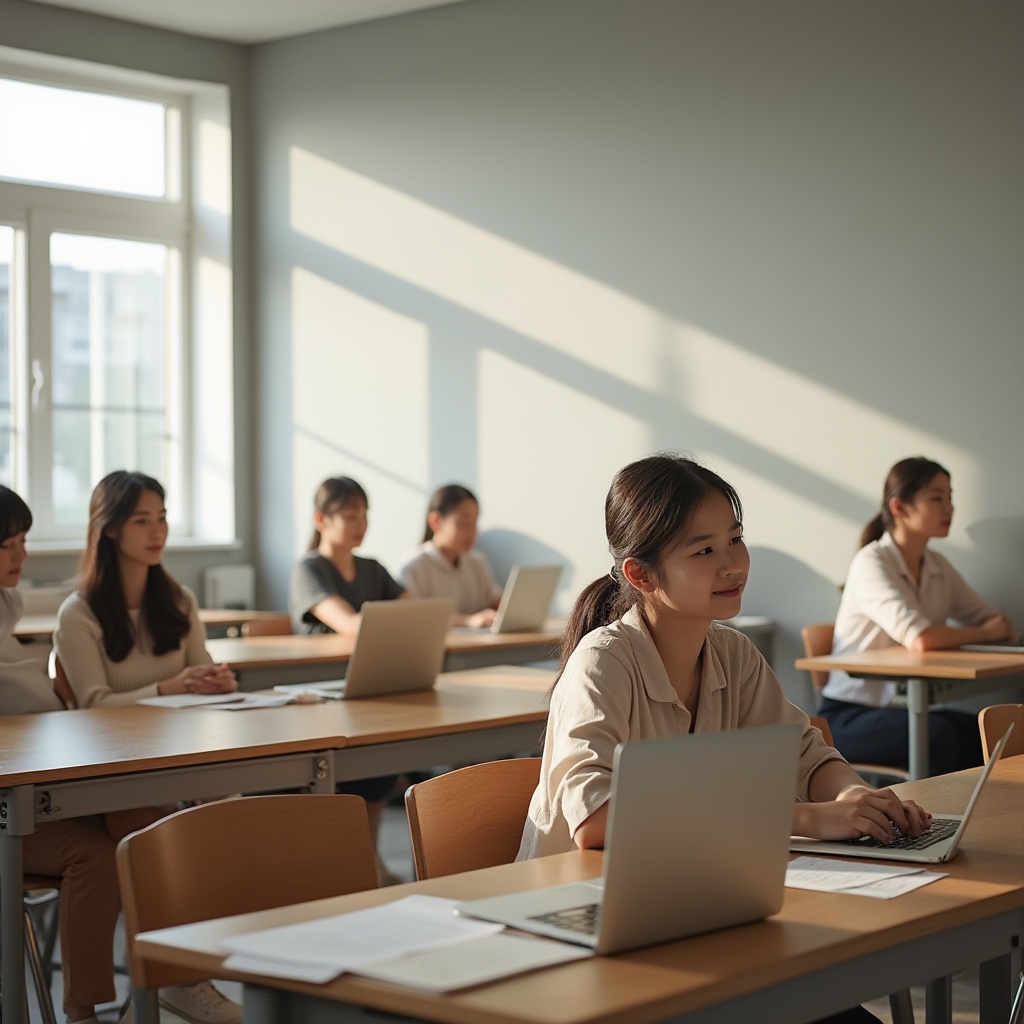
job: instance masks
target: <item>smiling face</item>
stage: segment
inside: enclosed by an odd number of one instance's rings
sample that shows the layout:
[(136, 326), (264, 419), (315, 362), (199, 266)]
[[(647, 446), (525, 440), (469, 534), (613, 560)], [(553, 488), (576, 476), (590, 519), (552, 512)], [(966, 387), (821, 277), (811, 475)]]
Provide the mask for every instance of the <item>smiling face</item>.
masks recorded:
[(141, 564), (148, 567), (160, 564), (167, 539), (168, 531), (164, 501), (159, 494), (153, 491), (143, 491), (131, 515), (121, 526), (108, 533), (117, 546), (118, 559), (123, 564)]
[(915, 494), (912, 501), (908, 503), (893, 499), (889, 507), (898, 528), (909, 534), (925, 538), (946, 537), (949, 532), (954, 511), (950, 477), (944, 473), (938, 473)]
[(27, 557), (26, 542), (26, 532), (20, 532), (9, 537), (0, 544), (0, 586), (11, 588), (17, 586)]
[(743, 537), (742, 527), (729, 500), (724, 494), (712, 492), (700, 505), (680, 541), (664, 555), (655, 573), (637, 573), (636, 561), (628, 559), (622, 565), (628, 579), (644, 592), (648, 613), (659, 619), (669, 617), (688, 621), (705, 630), (712, 620), (726, 619), (738, 614), (749, 570), (750, 558)]

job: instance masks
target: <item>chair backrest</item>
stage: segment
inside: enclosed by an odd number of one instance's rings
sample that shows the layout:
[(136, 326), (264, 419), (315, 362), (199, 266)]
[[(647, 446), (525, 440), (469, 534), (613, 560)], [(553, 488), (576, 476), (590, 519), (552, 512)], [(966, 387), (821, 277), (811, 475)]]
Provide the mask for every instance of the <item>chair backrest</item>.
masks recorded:
[(530, 800), (539, 780), (540, 758), (513, 758), (462, 768), (411, 786), (405, 796), (416, 874), (418, 879), (430, 878), (512, 862), (518, 853)]
[(248, 637), (279, 635), (291, 635), (293, 631), (290, 616), (283, 614), (278, 616), (254, 619), (241, 624), (241, 636)]
[[(803, 627), (801, 632), (804, 648), (805, 656), (810, 657), (824, 656), (831, 653), (834, 635), (834, 623), (812, 623)], [(828, 680), (828, 672), (810, 671), (810, 675), (813, 687), (818, 690), (823, 689)]]
[(174, 813), (123, 839), (117, 847), (116, 861), (124, 915), (130, 973), (134, 988), (150, 988), (191, 983), (203, 979), (191, 971), (146, 961), (138, 953), (133, 939), (139, 932), (283, 906), (378, 887), (376, 863), (364, 800), (358, 796), (294, 794), (220, 800)]
[(66, 709), (78, 709), (77, 700), (68, 680), (66, 673), (59, 658), (55, 656), (53, 662), (54, 676), (52, 681), (55, 692), (64, 705)]
[(822, 734), (823, 739), (826, 744), (833, 747), (835, 746), (829, 724), (826, 719), (818, 716), (809, 716), (810, 723), (819, 730)]
[(1008, 727), (1013, 724), (1014, 730), (1002, 755), (1004, 757), (1024, 754), (1024, 704), (1002, 704), (987, 707), (981, 710), (978, 716), (984, 758), (987, 763), (991, 752)]

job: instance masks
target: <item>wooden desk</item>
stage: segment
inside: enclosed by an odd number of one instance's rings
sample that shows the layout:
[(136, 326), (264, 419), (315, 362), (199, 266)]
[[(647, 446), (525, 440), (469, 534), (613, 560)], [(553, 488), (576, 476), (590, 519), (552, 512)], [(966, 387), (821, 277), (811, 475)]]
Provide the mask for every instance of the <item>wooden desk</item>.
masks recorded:
[[(215, 662), (228, 662), (238, 675), (240, 688), (247, 691), (271, 688), (280, 683), (322, 681), (343, 677), (354, 643), (353, 638), (336, 634), (319, 634), (216, 639), (207, 641), (207, 648)], [(560, 635), (560, 625), (541, 632), (499, 634), (451, 632), (446, 641), (445, 672), (499, 665), (521, 664), (553, 658)]]
[(933, 704), (1002, 688), (1004, 677), (1024, 673), (1024, 655), (983, 653), (949, 650), (919, 653), (896, 647), (848, 654), (801, 658), (796, 660), (795, 667), (802, 670), (826, 672), (840, 670), (855, 676), (875, 676), (898, 681), (906, 685), (909, 744), (909, 767), (911, 778), (920, 779), (928, 776), (928, 711)]
[[(200, 608), (199, 613), (200, 619), (207, 628), (223, 629), (241, 626), (246, 623), (261, 619), (278, 619), (283, 613), (270, 611), (235, 609), (208, 609)], [(24, 615), (18, 622), (13, 631), (15, 636), (27, 639), (50, 640), (56, 627), (57, 615), (53, 613)]]
[[(901, 988), (981, 962), (987, 988), (981, 1004), (981, 1024), (1005, 1024), (1009, 1011), (1009, 955), (1024, 926), (1024, 820), (1020, 813), (1024, 781), (1024, 756), (997, 765), (958, 858), (943, 868), (950, 876), (892, 901), (787, 889), (782, 912), (766, 921), (612, 957), (597, 957), (438, 997), (349, 975), (319, 987), (225, 970), (219, 940), (225, 936), (345, 912), (419, 892), (463, 899), (593, 877), (600, 872), (600, 853), (574, 853), (270, 911), (149, 933), (141, 941), (146, 956), (243, 982), (246, 1024), (291, 1020), (320, 1024), (327, 1021), (391, 1022), (402, 1018), (470, 1024), (640, 1024), (647, 1021), (684, 1020), (689, 1024), (727, 1024), (742, 1020), (799, 1024)], [(962, 811), (979, 771), (975, 770), (904, 786), (900, 789), (943, 811)]]
[[(236, 792), (256, 792), (287, 788), (333, 793), (335, 781), (478, 758), (494, 758), (536, 747), (546, 715), (543, 697), (554, 674), (514, 667), (505, 676), (499, 669), (442, 676), (434, 691), (366, 700), (289, 706), (233, 713), (199, 708), (172, 710), (138, 705), (0, 718), (0, 930), (0, 972), (4, 979), (4, 1013), (19, 1021), (24, 1001), (22, 902), (23, 855), (21, 838), (46, 821)], [(358, 751), (350, 758), (341, 757), (350, 733)]]

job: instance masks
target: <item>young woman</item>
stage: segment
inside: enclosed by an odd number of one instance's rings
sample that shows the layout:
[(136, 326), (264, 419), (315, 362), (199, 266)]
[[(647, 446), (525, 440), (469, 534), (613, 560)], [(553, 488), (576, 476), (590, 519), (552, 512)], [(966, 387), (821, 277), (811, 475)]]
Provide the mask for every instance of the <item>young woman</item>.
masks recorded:
[[(624, 467), (615, 477), (605, 503), (605, 525), (612, 565), (608, 574), (590, 584), (577, 599), (563, 638), (562, 668), (551, 694), (539, 784), (532, 799), (518, 859), (604, 846), (614, 749), (619, 742), (681, 734), (711, 732), (781, 722), (801, 723), (803, 738), (792, 818), (793, 833), (822, 838), (853, 838), (867, 833), (884, 842), (895, 837), (894, 828), (919, 835), (931, 817), (914, 802), (901, 802), (890, 790), (871, 790), (785, 696), (774, 674), (748, 638), (715, 622), (738, 614), (750, 564), (743, 536), (741, 504), (733, 488), (711, 471), (681, 456), (660, 453)], [(876, 1019), (859, 1007), (834, 1020), (863, 1021)], [(698, 780), (666, 780), (666, 784), (698, 785)]]
[(333, 632), (354, 635), (358, 629), (360, 608), (365, 601), (394, 599), (407, 596), (403, 587), (395, 581), (378, 561), (354, 555), (354, 551), (362, 545), (368, 526), (368, 499), (365, 491), (353, 478), (333, 477), (325, 480), (318, 489), (314, 504), (314, 532), (306, 555), (292, 571), (289, 606), (295, 633), (313, 634)]
[[(161, 564), (168, 533), (164, 489), (155, 479), (136, 472), (114, 471), (99, 481), (91, 497), (87, 543), (80, 569), (79, 590), (67, 598), (59, 610), (53, 645), (79, 707), (127, 704), (152, 695), (232, 692), (238, 686), (227, 665), (214, 666), (205, 646), (205, 631), (199, 619), (194, 595), (171, 578)], [(241, 1020), (240, 1006), (225, 998), (210, 982), (161, 988), (160, 1004), (193, 1024), (238, 1024)], [(115, 840), (161, 817), (164, 811), (149, 808), (106, 816), (105, 826)]]
[(399, 578), (410, 593), (417, 597), (451, 597), (455, 602), (454, 625), (486, 628), (492, 624), (502, 593), (495, 581), (487, 558), (475, 548), (479, 507), (476, 497), (469, 489), (457, 484), (448, 484), (437, 489), (430, 499), (423, 540), (416, 552), (400, 569)]
[[(354, 555), (354, 550), (362, 545), (368, 526), (368, 499), (365, 491), (353, 478), (333, 477), (323, 481), (316, 494), (314, 505), (314, 531), (307, 554), (293, 569), (290, 590), (290, 611), (294, 632), (307, 634), (336, 633), (354, 635), (358, 630), (360, 609), (365, 602), (410, 597), (378, 561)], [(386, 776), (338, 785), (337, 791), (362, 796), (366, 802), (371, 831), (376, 841), (385, 800), (396, 785), (397, 776)], [(379, 860), (378, 869), (382, 885), (394, 881)]]
[[(60, 936), (64, 983), (64, 1008), (68, 1021), (95, 1023), (95, 1005), (115, 1000), (113, 949), (114, 932), (120, 907), (114, 857), (115, 844), (98, 817), (50, 822), (24, 838), (24, 865), (27, 872), (61, 878)], [(26, 535), (32, 524), (31, 512), (20, 496), (5, 486), (0, 488), (0, 715), (56, 711), (63, 708), (39, 662), (27, 656), (12, 632), (23, 611), (23, 599), (16, 589), (27, 557)]]
[[(1011, 641), (1016, 634), (1009, 620), (970, 588), (943, 556), (927, 548), (930, 539), (948, 536), (954, 510), (949, 472), (939, 464), (923, 457), (906, 458), (892, 467), (885, 482), (880, 511), (863, 530), (860, 549), (851, 563), (836, 619), (833, 648), (835, 654), (902, 646), (919, 652), (969, 643)], [(822, 716), (828, 720), (837, 746), (849, 759), (906, 767), (909, 760), (907, 710), (895, 706), (896, 688), (893, 682), (854, 678), (842, 672), (832, 672), (823, 691)], [(956, 710), (935, 710), (929, 714), (929, 766), (931, 774), (942, 774), (981, 764), (982, 757), (976, 717)]]
[(164, 489), (155, 479), (136, 472), (115, 471), (102, 479), (91, 496), (87, 545), (82, 559), (78, 591), (67, 598), (59, 610), (54, 645), (79, 707), (132, 703), (144, 697), (175, 694), (232, 692), (238, 685), (227, 665), (214, 666), (205, 646), (205, 629), (199, 621), (195, 596), (168, 575), (161, 562), (168, 535)]

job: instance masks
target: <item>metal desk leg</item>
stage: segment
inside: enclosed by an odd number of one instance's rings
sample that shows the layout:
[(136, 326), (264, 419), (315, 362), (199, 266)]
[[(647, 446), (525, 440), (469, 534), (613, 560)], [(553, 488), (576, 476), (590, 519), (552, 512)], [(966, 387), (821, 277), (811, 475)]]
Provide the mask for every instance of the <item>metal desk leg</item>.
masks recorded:
[(928, 982), (926, 986), (926, 1024), (950, 1024), (952, 1017), (952, 977), (947, 975)]
[(34, 830), (34, 794), (31, 787), (17, 787), (6, 791), (5, 797), (0, 804), (3, 827), (0, 831), (0, 976), (3, 980), (3, 1019), (14, 1022), (27, 1019), (26, 984), (24, 963), (25, 947), (23, 912), (23, 886), (24, 872), (22, 836)]
[(1011, 955), (1008, 955), (981, 963), (979, 973), (979, 1024), (1002, 1024), (1010, 1019), (1011, 1008), (1010, 1001)]
[(909, 755), (909, 773), (912, 780), (926, 778), (929, 774), (929, 738), (928, 721), (930, 690), (927, 679), (910, 678), (906, 680), (907, 693)]

